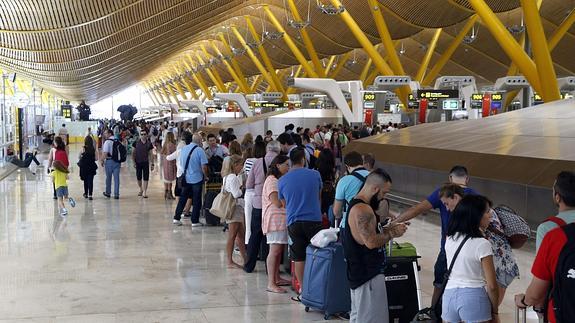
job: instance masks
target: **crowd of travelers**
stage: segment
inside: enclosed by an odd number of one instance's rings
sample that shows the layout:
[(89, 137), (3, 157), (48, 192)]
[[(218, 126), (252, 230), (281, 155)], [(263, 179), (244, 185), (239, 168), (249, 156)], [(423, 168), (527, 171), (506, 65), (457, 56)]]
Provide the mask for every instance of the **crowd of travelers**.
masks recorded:
[[(259, 135), (245, 134), (240, 140), (231, 128), (215, 133), (192, 132), (189, 125), (103, 122), (95, 135), (89, 130), (77, 162), (84, 185), (84, 199), (93, 200), (93, 180), (99, 164), (106, 170), (105, 198), (120, 199), (120, 165), (131, 157), (138, 184), (140, 198), (148, 198), (150, 173), (157, 165), (161, 171), (165, 200), (178, 199), (171, 222), (178, 227), (189, 217), (192, 228), (204, 226), (200, 221), (202, 210), (215, 201), (207, 201), (206, 189), (216, 184), (223, 197), (217, 202), (232, 206), (224, 220), (227, 230), (226, 259), (228, 268), (252, 273), (264, 253), (268, 278), (266, 290), (271, 293), (287, 293), (286, 287), (293, 283), (280, 276), (280, 265), (287, 246), (299, 287), (292, 299), (299, 302), (303, 284), (307, 246), (320, 230), (337, 225), (345, 255), (351, 298), (351, 311), (348, 315), (351, 322), (388, 322), (386, 280), (383, 274), (386, 261), (385, 248), (389, 241), (404, 235), (412, 219), (434, 209), (439, 211), (441, 222), (440, 250), (434, 266), (433, 311), (446, 322), (499, 322), (499, 308), (511, 283), (519, 277), (519, 268), (514, 254), (515, 242), (507, 236), (505, 224), (491, 200), (470, 187), (470, 174), (465, 166), (455, 165), (448, 174), (448, 183), (440, 186), (423, 201), (400, 214), (392, 211), (385, 195), (392, 189), (392, 177), (383, 168), (376, 168), (374, 155), (343, 150), (353, 140), (402, 128), (391, 124), (350, 128), (342, 125), (319, 125), (314, 129), (300, 128), (290, 124), (277, 136), (270, 131)], [(575, 174), (565, 170), (558, 175), (553, 186), (553, 200), (560, 212), (539, 226), (537, 232), (537, 255), (531, 269), (533, 279), (525, 293), (515, 296), (516, 305), (521, 308), (532, 306), (552, 322), (571, 322), (574, 316), (575, 244)], [(65, 202), (75, 206), (67, 188), (69, 160), (66, 142), (56, 135), (48, 166), (54, 179), (54, 194), (63, 216), (67, 214)]]

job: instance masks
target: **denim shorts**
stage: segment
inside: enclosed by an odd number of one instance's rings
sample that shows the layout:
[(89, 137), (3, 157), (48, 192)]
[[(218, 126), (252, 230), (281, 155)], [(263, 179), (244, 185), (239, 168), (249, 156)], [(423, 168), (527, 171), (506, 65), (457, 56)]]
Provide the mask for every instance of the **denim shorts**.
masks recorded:
[(442, 320), (449, 322), (481, 322), (490, 321), (492, 317), (491, 304), (487, 293), (484, 288), (455, 288), (453, 289), (446, 289), (442, 299)]
[(66, 186), (61, 186), (56, 189), (56, 196), (59, 197), (67, 197), (69, 193), (68, 192), (68, 187)]

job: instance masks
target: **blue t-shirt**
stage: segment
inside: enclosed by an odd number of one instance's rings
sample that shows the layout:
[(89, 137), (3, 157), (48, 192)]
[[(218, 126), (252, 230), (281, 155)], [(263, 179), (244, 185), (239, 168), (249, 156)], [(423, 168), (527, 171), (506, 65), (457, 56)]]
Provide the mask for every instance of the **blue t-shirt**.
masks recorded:
[[(202, 166), (208, 164), (208, 162), (205, 151), (200, 147), (199, 147), (194, 150), (190, 159), (188, 167), (186, 173), (186, 182), (189, 184), (195, 184), (203, 181), (203, 171)], [(180, 163), (182, 167), (185, 167), (187, 158), (193, 148), (197, 146), (196, 144), (192, 143), (182, 148), (180, 155)]]
[[(344, 203), (348, 203), (358, 194), (364, 183), (354, 175), (346, 175), (339, 180), (337, 186), (336, 185), (335, 199)], [(342, 220), (339, 228), (345, 228), (345, 224), (347, 216), (349, 210), (347, 209), (343, 212)], [(356, 170), (356, 173), (366, 178), (369, 174), (369, 171), (364, 169)]]
[[(440, 213), (441, 221), (441, 249), (443, 250), (445, 246), (446, 237), (448, 225), (449, 221), (450, 213), (445, 206), (441, 201), (439, 195), (440, 187), (432, 193), (427, 197), (427, 201), (432, 205), (434, 209), (439, 209)], [(470, 188), (464, 188), (464, 194), (467, 195), (471, 194), (472, 195), (478, 195), (477, 192)]]
[(318, 171), (305, 168), (297, 168), (291, 170), (280, 178), (278, 182), (278, 195), (280, 200), (285, 200), (286, 204), (287, 226), (297, 221), (315, 221), (320, 222), (322, 219), (319, 196), (322, 186), (322, 182), (321, 177)]

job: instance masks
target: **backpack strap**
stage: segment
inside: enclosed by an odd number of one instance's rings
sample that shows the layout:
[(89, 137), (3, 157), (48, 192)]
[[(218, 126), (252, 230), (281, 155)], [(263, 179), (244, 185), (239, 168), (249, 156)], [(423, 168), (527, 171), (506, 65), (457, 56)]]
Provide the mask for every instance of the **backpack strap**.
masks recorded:
[(465, 243), (469, 240), (470, 236), (466, 236), (462, 242), (460, 244), (453, 257), (449, 267), (446, 273), (445, 274), (444, 280), (441, 287), (440, 294), (437, 300), (433, 305), (432, 303), (432, 309), (436, 309), (435, 308), (441, 299), (443, 295), (448, 282), (448, 281), (456, 260)]
[(552, 222), (556, 224), (557, 226), (562, 227), (566, 226), (567, 224), (564, 220), (556, 216), (552, 216), (548, 218), (543, 222)]
[(265, 157), (262, 158), (262, 162), (264, 173), (264, 182), (266, 177), (267, 179), (267, 175), (268, 169), (266, 163)]
[(194, 146), (188, 155), (188, 157), (187, 157), (184, 169), (183, 176), (186, 176), (187, 170), (189, 165), (190, 159), (192, 155), (194, 150), (199, 146), (197, 145), (195, 146)]

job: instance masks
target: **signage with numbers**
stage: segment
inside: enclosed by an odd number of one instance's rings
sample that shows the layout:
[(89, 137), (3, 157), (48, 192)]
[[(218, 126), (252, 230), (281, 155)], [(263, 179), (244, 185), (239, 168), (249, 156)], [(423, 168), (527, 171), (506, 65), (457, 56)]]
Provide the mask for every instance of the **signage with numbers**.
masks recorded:
[(483, 94), (481, 93), (475, 93), (474, 95), (473, 93), (471, 99), (473, 100), (482, 101), (483, 99)]
[(363, 95), (363, 100), (366, 101), (375, 101), (376, 99), (376, 94), (372, 92), (365, 92)]
[(494, 101), (502, 101), (503, 97), (503, 95), (498, 93), (493, 93), (495, 94), (491, 94), (491, 100)]

